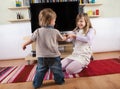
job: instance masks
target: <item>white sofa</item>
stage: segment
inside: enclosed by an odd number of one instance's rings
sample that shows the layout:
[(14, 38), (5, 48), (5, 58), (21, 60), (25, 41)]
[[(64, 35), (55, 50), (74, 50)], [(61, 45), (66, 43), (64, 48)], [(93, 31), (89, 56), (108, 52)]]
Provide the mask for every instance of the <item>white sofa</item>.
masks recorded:
[[(29, 53), (30, 53), (31, 49), (32, 49), (31, 46), (27, 46), (29, 47), (24, 51), (22, 49), (22, 44), (24, 40), (22, 39), (26, 36), (32, 35), (31, 34), (31, 25), (28, 21), (28, 23), (20, 23), (12, 24), (0, 25), (0, 60), (10, 59), (23, 58)], [(93, 45), (93, 52), (99, 52), (116, 51), (120, 51), (120, 18), (94, 18), (92, 19), (91, 20), (91, 21), (93, 25), (93, 26), (96, 30), (96, 35)]]

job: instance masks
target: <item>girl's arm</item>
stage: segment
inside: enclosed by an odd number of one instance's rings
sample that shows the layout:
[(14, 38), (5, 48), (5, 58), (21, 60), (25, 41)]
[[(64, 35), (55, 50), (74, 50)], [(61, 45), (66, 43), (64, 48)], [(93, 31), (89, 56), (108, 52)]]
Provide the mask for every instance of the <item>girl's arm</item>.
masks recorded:
[(72, 31), (68, 33), (67, 36), (67, 40), (65, 41), (69, 42), (72, 42), (74, 38), (75, 40), (76, 38), (76, 34)]
[(81, 36), (77, 35), (76, 38), (76, 40), (81, 40), (79, 41), (91, 43), (92, 42), (95, 35), (95, 31), (92, 27), (87, 34), (88, 35), (84, 36), (79, 35)]

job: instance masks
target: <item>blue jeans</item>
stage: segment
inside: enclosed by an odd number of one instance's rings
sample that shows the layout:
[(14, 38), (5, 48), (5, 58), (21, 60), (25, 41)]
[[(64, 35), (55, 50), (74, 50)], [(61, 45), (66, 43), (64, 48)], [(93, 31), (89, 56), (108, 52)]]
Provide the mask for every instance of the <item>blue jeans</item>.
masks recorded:
[(38, 62), (36, 70), (36, 72), (33, 82), (33, 86), (36, 88), (40, 87), (42, 84), (44, 77), (46, 73), (49, 69), (53, 72), (55, 83), (60, 84), (64, 83), (64, 75), (62, 71), (61, 62), (61, 61), (60, 57), (50, 58), (38, 57)]

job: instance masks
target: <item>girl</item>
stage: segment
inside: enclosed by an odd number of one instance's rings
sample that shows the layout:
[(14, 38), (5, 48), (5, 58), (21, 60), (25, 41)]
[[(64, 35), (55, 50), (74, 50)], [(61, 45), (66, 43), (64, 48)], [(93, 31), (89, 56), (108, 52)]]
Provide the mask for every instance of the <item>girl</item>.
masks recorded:
[(85, 66), (86, 67), (90, 62), (90, 58), (92, 54), (92, 49), (91, 47), (93, 39), (95, 34), (95, 30), (93, 29), (89, 18), (87, 14), (85, 13), (80, 13), (82, 14), (78, 14), (76, 18), (76, 27), (73, 31), (72, 33), (68, 34), (68, 37), (70, 40), (71, 38), (74, 43), (74, 46), (72, 54), (61, 61), (63, 70), (66, 70), (67, 73), (72, 74), (81, 72)]

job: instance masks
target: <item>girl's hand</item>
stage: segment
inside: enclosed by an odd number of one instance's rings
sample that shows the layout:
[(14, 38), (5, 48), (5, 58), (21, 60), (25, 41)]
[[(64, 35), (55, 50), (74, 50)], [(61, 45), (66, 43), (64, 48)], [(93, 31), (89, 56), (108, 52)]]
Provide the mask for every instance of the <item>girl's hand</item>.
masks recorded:
[(74, 34), (70, 34), (69, 33), (68, 38), (71, 38), (76, 39), (76, 35)]

